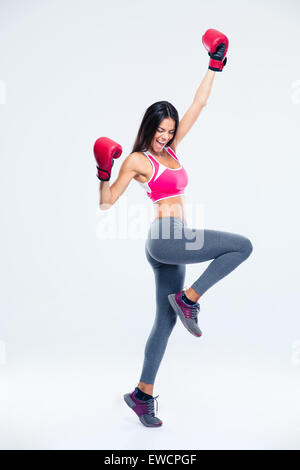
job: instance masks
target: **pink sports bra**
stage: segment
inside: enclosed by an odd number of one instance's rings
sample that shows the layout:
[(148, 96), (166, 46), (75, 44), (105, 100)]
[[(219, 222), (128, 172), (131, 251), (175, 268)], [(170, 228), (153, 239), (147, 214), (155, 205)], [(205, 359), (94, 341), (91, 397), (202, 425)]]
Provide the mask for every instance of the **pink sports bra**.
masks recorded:
[[(143, 183), (139, 182), (142, 187), (146, 190), (148, 196), (154, 203), (165, 198), (173, 197), (184, 194), (184, 190), (188, 183), (188, 176), (186, 170), (181, 166), (177, 169), (172, 169), (167, 167), (159, 162), (148, 152), (143, 152), (151, 161), (153, 168), (152, 175), (148, 182)], [(167, 151), (175, 160), (179, 161), (173, 150), (169, 147), (165, 147)]]

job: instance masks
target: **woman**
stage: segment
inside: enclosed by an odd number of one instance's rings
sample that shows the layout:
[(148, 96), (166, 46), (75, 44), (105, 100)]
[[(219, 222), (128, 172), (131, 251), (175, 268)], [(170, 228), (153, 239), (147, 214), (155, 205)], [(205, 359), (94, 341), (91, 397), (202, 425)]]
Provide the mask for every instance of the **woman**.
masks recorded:
[[(166, 101), (156, 102), (147, 109), (141, 123), (132, 152), (123, 162), (117, 179), (110, 187), (107, 180), (100, 183), (100, 208), (107, 208), (114, 204), (125, 190), (132, 179), (138, 181), (154, 204), (156, 214), (151, 224), (145, 246), (146, 257), (154, 272), (156, 287), (156, 318), (145, 348), (144, 362), (139, 382), (133, 391), (124, 395), (124, 399), (137, 415), (142, 423), (148, 427), (160, 427), (163, 421), (155, 416), (153, 390), (155, 378), (166, 348), (168, 340), (178, 316), (186, 329), (197, 338), (202, 334), (198, 325), (199, 299), (209, 288), (232, 271), (249, 256), (253, 248), (249, 239), (237, 234), (206, 229), (192, 229), (187, 226), (184, 211), (183, 195), (188, 179), (186, 171), (180, 163), (177, 156), (178, 146), (195, 122), (208, 100), (216, 72), (222, 70), (226, 62), (226, 49), (221, 43), (210, 55), (209, 67), (196, 93), (192, 104), (179, 123), (178, 113), (174, 106)], [(187, 289), (183, 290), (186, 268), (186, 264), (203, 262), (213, 260), (199, 278)]]

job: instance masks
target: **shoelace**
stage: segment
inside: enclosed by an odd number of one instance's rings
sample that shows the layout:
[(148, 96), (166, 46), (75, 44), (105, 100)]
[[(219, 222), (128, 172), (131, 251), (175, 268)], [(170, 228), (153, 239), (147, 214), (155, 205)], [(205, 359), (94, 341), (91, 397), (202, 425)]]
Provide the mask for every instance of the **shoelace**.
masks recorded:
[[(150, 400), (147, 400), (146, 406), (147, 405), (148, 414), (152, 415), (153, 417), (157, 414), (158, 408), (158, 403), (156, 399), (157, 399), (159, 395), (157, 395), (157, 396)], [(157, 407), (156, 411), (155, 413), (154, 406), (154, 400), (155, 400)]]
[(184, 306), (183, 311), (184, 309), (184, 314), (185, 318), (190, 318), (196, 321), (197, 323), (197, 317), (200, 309), (200, 305), (198, 304), (189, 306), (188, 305)]
[[(190, 305), (192, 306), (186, 305), (184, 307), (184, 314), (185, 318), (190, 318), (196, 321), (197, 324), (198, 322), (198, 321), (197, 317), (200, 309), (200, 305), (198, 303), (195, 305)], [(182, 290), (185, 291), (188, 287), (189, 286), (184, 286)]]

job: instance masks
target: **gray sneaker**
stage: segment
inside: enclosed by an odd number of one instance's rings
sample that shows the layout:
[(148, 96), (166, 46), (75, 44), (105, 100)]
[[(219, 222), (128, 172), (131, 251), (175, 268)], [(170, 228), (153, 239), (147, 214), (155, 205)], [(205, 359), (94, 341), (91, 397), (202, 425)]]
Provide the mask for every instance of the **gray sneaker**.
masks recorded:
[(139, 400), (135, 395), (137, 388), (131, 393), (126, 393), (123, 397), (128, 406), (136, 413), (140, 420), (143, 425), (149, 427), (159, 427), (164, 423), (159, 418), (155, 416), (154, 407), (154, 400), (156, 400), (158, 396), (148, 400)]
[(188, 331), (195, 336), (198, 337), (202, 336), (202, 333), (198, 325), (198, 319), (197, 317), (199, 313), (200, 309), (200, 304), (196, 303), (193, 305), (188, 305), (182, 300), (182, 296), (185, 292), (183, 290), (177, 293), (168, 295), (168, 299), (170, 304), (174, 310), (177, 314), (183, 324)]

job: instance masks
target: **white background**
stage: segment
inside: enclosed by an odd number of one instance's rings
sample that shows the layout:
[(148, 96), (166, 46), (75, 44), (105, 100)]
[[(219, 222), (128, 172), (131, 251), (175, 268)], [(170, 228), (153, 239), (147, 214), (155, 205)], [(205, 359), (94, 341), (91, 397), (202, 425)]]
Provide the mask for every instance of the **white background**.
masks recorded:
[[(1, 449), (300, 449), (299, 219), (300, 9), (299, 1), (263, 1), (99, 0), (7, 0), (0, 3), (0, 30), (2, 102), (0, 109), (1, 298), (1, 389)], [(101, 222), (107, 214), (98, 210), (99, 188), (92, 149), (95, 139), (105, 135), (122, 144), (123, 156), (114, 164), (112, 182), (116, 179), (123, 158), (130, 153), (145, 109), (157, 100), (168, 100), (177, 108), (180, 116), (187, 110), (206, 71), (209, 58), (200, 38), (208, 28), (217, 28), (229, 37), (228, 63), (221, 74), (217, 72), (208, 104), (177, 150), (178, 156), (190, 175), (185, 201), (193, 206), (204, 204), (205, 227), (239, 233), (250, 238), (254, 249), (249, 259), (208, 291), (201, 300), (200, 326), (204, 336), (196, 340), (177, 321), (156, 379), (154, 395), (158, 395), (158, 414), (165, 424), (159, 429), (144, 428), (123, 400), (123, 394), (133, 390), (139, 381), (145, 345), (155, 317), (155, 289), (153, 273), (144, 255), (144, 239), (154, 215), (152, 203), (134, 180), (111, 211), (131, 223), (127, 208), (141, 203), (146, 215), (140, 225), (141, 237), (101, 239)], [(191, 284), (209, 263), (187, 266), (186, 286)]]

